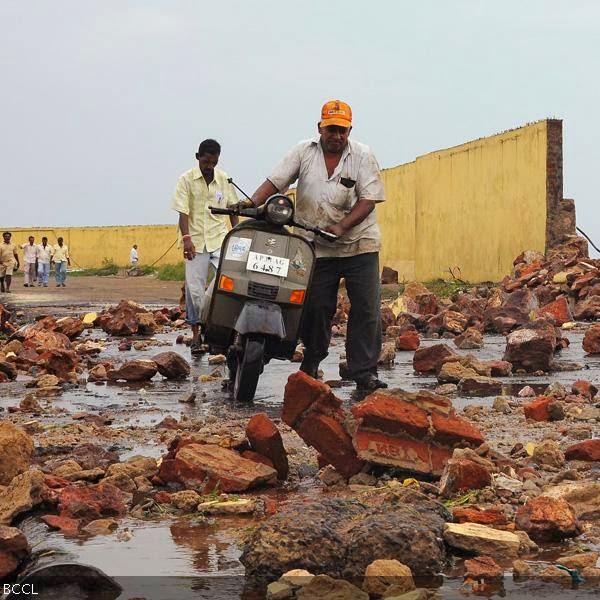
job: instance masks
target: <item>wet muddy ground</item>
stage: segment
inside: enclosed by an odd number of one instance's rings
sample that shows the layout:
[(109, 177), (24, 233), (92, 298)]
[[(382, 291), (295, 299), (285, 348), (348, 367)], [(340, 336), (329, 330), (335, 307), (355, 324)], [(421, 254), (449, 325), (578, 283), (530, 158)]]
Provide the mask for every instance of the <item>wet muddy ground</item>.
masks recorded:
[[(122, 460), (134, 455), (161, 456), (175, 432), (154, 427), (167, 416), (198, 426), (208, 426), (216, 435), (243, 434), (245, 423), (252, 414), (264, 411), (278, 422), (286, 379), (299, 365), (275, 361), (266, 367), (253, 404), (234, 404), (221, 388), (221, 381), (199, 382), (199, 376), (225, 372), (225, 365), (208, 365), (208, 355), (194, 360), (186, 346), (174, 342), (181, 330), (169, 330), (154, 337), (148, 349), (118, 352), (118, 340), (110, 339), (99, 329), (86, 330), (80, 340), (92, 339), (106, 343), (101, 358), (143, 358), (168, 349), (178, 351), (193, 365), (190, 380), (178, 383), (163, 381), (159, 375), (147, 385), (93, 383), (67, 388), (63, 395), (38, 401), (47, 411), (36, 418), (13, 415), (33, 433), (41, 453), (74, 443), (96, 442), (118, 451)], [(28, 517), (21, 525), (36, 553), (58, 560), (73, 560), (95, 566), (124, 582), (128, 589), (121, 597), (174, 598), (264, 598), (264, 590), (249, 590), (243, 576), (245, 570), (239, 561), (241, 540), (256, 523), (254, 517), (192, 517), (156, 517), (145, 521), (131, 518), (120, 521), (118, 533), (108, 536), (65, 538), (61, 533), (51, 532), (35, 517)], [(41, 304), (36, 292), (14, 294), (10, 304), (28, 320), (39, 314), (79, 314), (127, 296), (156, 307), (176, 304), (179, 283), (155, 294), (153, 303), (149, 298), (151, 286), (141, 295), (119, 288), (115, 294), (99, 291), (94, 299), (62, 298), (55, 294)], [(316, 478), (316, 456), (289, 427), (281, 425), (292, 468), (291, 480), (281, 488), (256, 493), (276, 500), (280, 505), (299, 495), (313, 498), (337, 492), (325, 489)], [(530, 385), (539, 393), (552, 381), (559, 381), (569, 388), (572, 381), (582, 378), (597, 384), (600, 380), (600, 358), (584, 357), (581, 345), (583, 329), (564, 333), (572, 344), (560, 354), (560, 362), (584, 365), (583, 370), (567, 370), (541, 376), (516, 376), (502, 379), (505, 385), (504, 393), (523, 403), (515, 394), (525, 385)], [(506, 453), (517, 443), (537, 442), (558, 425), (553, 422), (525, 428), (522, 414), (514, 412), (509, 415), (495, 413), (478, 422), (493, 449)], [(598, 590), (574, 590), (538, 581), (516, 583), (507, 576), (502, 587), (489, 592), (490, 597), (593, 597)], [(412, 352), (397, 352), (395, 365), (380, 370), (381, 377), (391, 386), (405, 389), (436, 388), (436, 377), (416, 376), (412, 368)], [(464, 597), (458, 589), (462, 583), (460, 563), (448, 571), (446, 577), (420, 583), (445, 598)], [(0, 385), (0, 417), (25, 396), (27, 378), (20, 377), (17, 381)], [(600, 530), (556, 548), (548, 547), (539, 557), (551, 561), (568, 547), (599, 549)], [(329, 357), (323, 362), (324, 380), (339, 380), (338, 363), (344, 348), (344, 338), (334, 338)], [(486, 335), (484, 349), (468, 351), (482, 359), (501, 359), (504, 351), (505, 337)], [(494, 397), (477, 398), (455, 397), (452, 402), (458, 411), (469, 405), (491, 406)], [(360, 399), (352, 385), (343, 384), (333, 391), (348, 405)], [(85, 419), (73, 421), (75, 413), (101, 416), (110, 424), (99, 427)], [(198, 395), (194, 405), (180, 403), (180, 398), (192, 391)], [(595, 438), (600, 434), (597, 421), (592, 424)], [(101, 278), (72, 279), (73, 287), (81, 281)], [(424, 339), (423, 346), (441, 341)], [(150, 585), (152, 593), (144, 593), (143, 586)], [(135, 281), (136, 291), (145, 277)]]

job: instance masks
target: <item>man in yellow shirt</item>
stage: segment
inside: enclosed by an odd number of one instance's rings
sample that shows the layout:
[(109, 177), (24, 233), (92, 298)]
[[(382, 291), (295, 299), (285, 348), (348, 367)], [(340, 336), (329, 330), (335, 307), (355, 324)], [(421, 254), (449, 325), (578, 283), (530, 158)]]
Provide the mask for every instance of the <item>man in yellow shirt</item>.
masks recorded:
[[(209, 264), (218, 267), (221, 244), (227, 232), (227, 218), (221, 215), (212, 215), (209, 206), (226, 207), (238, 202), (237, 196), (225, 172), (215, 168), (220, 157), (221, 147), (219, 143), (212, 139), (202, 141), (195, 156), (199, 165), (187, 171), (179, 177), (172, 200), (172, 208), (179, 213), (179, 228), (185, 262), (185, 280), (186, 320), (191, 326), (193, 335), (191, 353), (195, 355), (202, 353), (202, 341), (200, 337), (199, 326), (204, 300)], [(238, 218), (231, 215), (229, 219), (232, 227), (238, 224)]]
[(52, 260), (55, 264), (55, 273), (56, 287), (65, 287), (65, 283), (67, 275), (67, 265), (70, 265), (70, 259), (68, 246), (63, 243), (63, 237), (57, 237), (57, 246), (54, 246), (52, 254)]
[(0, 246), (0, 292), (5, 293), (10, 293), (10, 289), (12, 278), (13, 269), (16, 267), (17, 271), (19, 267), (19, 261), (16, 246), (10, 242), (12, 235), (9, 231), (3, 232), (3, 242)]

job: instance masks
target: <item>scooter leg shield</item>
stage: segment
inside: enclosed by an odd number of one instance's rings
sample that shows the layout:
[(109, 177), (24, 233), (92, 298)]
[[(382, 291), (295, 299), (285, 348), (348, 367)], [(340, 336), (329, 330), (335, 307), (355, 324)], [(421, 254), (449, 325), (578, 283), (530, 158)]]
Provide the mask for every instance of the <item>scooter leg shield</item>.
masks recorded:
[(244, 305), (236, 321), (235, 330), (242, 335), (255, 334), (270, 335), (275, 336), (281, 339), (285, 339), (285, 327), (280, 306), (276, 304), (267, 302), (248, 301)]

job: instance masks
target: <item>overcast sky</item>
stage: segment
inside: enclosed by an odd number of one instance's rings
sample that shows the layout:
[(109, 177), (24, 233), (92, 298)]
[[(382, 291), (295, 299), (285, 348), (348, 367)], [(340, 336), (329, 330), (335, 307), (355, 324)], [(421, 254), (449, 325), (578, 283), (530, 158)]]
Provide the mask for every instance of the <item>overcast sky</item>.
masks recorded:
[(174, 223), (169, 200), (178, 175), (194, 164), (194, 153), (201, 138), (214, 137), (224, 145), (220, 165), (250, 193), (291, 145), (314, 134), (322, 102), (337, 97), (351, 103), (356, 121), (352, 136), (372, 146), (383, 168), (414, 160), (419, 155), (550, 116), (564, 119), (564, 196), (576, 199), (578, 225), (600, 242), (600, 211), (597, 199), (600, 128), (598, 59), (600, 55), (600, 3), (593, 0), (489, 0), (306, 0), (302, 1), (250, 0), (0, 0), (0, 113), (2, 117), (0, 140), (2, 226)]

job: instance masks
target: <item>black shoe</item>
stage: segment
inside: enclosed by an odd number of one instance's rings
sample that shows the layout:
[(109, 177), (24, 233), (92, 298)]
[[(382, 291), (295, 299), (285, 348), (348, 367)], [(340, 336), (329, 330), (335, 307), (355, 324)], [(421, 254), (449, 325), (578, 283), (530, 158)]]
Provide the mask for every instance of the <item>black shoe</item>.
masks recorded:
[(191, 346), (190, 344), (190, 349), (192, 356), (198, 356), (203, 354), (206, 352), (205, 348), (201, 342), (202, 341), (198, 341), (196, 342), (192, 342)]
[(303, 360), (299, 370), (302, 371), (314, 379), (318, 379), (318, 364), (308, 361)]
[(356, 378), (355, 381), (357, 386), (357, 390), (362, 391), (374, 391), (378, 389), (383, 389), (388, 387), (388, 384), (380, 380), (373, 374), (369, 373), (369, 374)]

